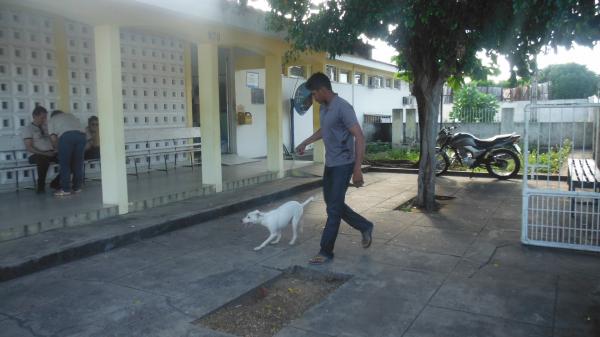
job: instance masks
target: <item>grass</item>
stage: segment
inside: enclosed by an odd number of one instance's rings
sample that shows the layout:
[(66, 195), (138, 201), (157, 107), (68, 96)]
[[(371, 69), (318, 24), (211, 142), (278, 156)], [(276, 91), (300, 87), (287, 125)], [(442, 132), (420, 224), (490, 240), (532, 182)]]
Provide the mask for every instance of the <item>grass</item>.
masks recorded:
[(419, 159), (419, 151), (407, 149), (389, 149), (384, 151), (371, 153), (367, 152), (366, 159), (370, 161), (387, 160), (399, 160), (408, 161), (416, 163)]

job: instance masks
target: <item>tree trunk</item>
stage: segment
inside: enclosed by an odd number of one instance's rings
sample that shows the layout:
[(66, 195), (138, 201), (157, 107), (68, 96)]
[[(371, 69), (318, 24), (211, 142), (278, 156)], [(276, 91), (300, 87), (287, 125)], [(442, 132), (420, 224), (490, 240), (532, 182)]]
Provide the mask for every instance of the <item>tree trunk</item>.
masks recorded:
[(435, 209), (435, 148), (436, 144), (439, 109), (443, 85), (443, 80), (438, 78), (434, 79), (426, 76), (420, 76), (415, 78), (414, 83), (413, 94), (416, 98), (419, 112), (420, 144), (420, 156), (418, 182), (418, 192), (415, 206), (430, 212)]

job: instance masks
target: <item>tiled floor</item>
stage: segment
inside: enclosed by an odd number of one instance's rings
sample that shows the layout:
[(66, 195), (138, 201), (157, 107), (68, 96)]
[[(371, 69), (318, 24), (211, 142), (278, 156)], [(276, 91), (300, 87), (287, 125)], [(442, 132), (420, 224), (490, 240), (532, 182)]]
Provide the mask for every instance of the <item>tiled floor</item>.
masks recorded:
[[(40, 196), (31, 190), (21, 190), (17, 192), (10, 192), (0, 193), (0, 231), (25, 225), (36, 224), (42, 221), (63, 217), (87, 211), (97, 211), (108, 205), (102, 205), (102, 197), (101, 182), (96, 180), (87, 180), (83, 192), (75, 196), (64, 198), (54, 198), (49, 190)], [(184, 192), (191, 196), (203, 189), (201, 166), (192, 168), (184, 167), (163, 171), (154, 171), (147, 173), (141, 173), (137, 177), (132, 175), (128, 176), (128, 191), (130, 204), (163, 196), (169, 196)], [(256, 162), (237, 165), (223, 166), (223, 182), (245, 180), (249, 178), (268, 174), (266, 158)], [(295, 171), (303, 167), (310, 171), (314, 163), (306, 161), (284, 161), (285, 169)]]

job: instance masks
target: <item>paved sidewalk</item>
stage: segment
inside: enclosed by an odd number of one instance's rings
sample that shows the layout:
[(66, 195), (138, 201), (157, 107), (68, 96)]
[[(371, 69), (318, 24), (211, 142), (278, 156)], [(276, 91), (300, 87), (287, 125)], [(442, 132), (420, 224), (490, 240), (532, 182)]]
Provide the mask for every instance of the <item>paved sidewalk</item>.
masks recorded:
[[(416, 194), (416, 175), (367, 173), (367, 187), (349, 190), (347, 200), (350, 205), (376, 223), (373, 246), (367, 250), (360, 248), (360, 234), (344, 224), (336, 245), (336, 259), (326, 266), (310, 267), (305, 263), (318, 249), (319, 235), (325, 220), (324, 204), (319, 188), (280, 200), (259, 209), (273, 208), (288, 199), (303, 200), (312, 194), (318, 199), (307, 207), (303, 231), (296, 246), (287, 245), (291, 234), (287, 231), (279, 244), (255, 253), (252, 248), (265, 239), (267, 232), (263, 227), (242, 228), (239, 221), (248, 210), (233, 211), (216, 219), (145, 240), (117, 249), (12, 280), (0, 284), (0, 329), (2, 336), (229, 336), (190, 323), (280, 274), (282, 270), (297, 265), (321, 271), (353, 275), (350, 280), (275, 336), (324, 337), (509, 336), (600, 336), (600, 255), (523, 246), (519, 243), (521, 206), (520, 182), (454, 177), (438, 177), (438, 194), (454, 196), (438, 214), (402, 213), (393, 209)], [(171, 211), (185, 203), (175, 203)]]

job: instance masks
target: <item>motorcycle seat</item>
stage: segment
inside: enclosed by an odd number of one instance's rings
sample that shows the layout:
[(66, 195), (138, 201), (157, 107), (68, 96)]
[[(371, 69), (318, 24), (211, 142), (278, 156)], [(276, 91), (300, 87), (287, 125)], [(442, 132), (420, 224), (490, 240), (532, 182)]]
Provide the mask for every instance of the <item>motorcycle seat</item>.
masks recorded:
[(511, 134), (504, 134), (498, 135), (488, 138), (482, 139), (475, 137), (474, 138), (476, 143), (483, 146), (495, 144), (499, 142), (506, 141), (513, 137), (514, 136), (516, 136), (516, 132)]

